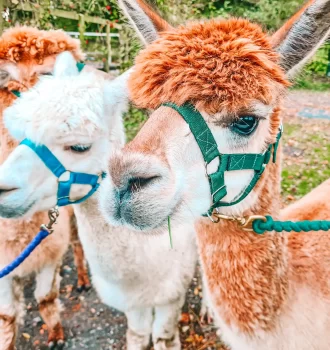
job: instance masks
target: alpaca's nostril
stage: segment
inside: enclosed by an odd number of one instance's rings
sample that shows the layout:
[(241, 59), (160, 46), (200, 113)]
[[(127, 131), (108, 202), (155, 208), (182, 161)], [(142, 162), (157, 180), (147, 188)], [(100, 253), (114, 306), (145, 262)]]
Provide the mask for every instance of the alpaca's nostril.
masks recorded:
[(155, 181), (159, 180), (162, 177), (158, 176), (141, 177), (143, 176), (139, 177), (133, 177), (129, 179), (125, 187), (121, 187), (118, 192), (118, 196), (120, 203), (122, 203), (130, 198), (132, 193), (135, 193), (141, 190), (149, 185)]
[(128, 185), (128, 191), (132, 192), (136, 192), (149, 185), (153, 182), (160, 179), (160, 176), (151, 176), (149, 177), (134, 177), (129, 180)]

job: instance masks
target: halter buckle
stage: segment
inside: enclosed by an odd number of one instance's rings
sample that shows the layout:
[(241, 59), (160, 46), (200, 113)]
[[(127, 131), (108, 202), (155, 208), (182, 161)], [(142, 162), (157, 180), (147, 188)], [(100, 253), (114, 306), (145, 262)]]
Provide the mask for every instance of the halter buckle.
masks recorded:
[[(220, 219), (220, 218), (213, 214), (215, 213), (212, 213), (211, 215), (207, 212), (207, 215), (210, 220), (214, 223), (219, 223)], [(215, 217), (217, 218), (214, 218)]]

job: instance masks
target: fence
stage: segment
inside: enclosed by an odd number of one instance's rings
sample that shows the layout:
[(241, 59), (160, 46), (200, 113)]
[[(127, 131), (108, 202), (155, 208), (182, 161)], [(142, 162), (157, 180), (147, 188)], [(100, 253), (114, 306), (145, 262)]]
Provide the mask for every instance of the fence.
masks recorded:
[[(112, 53), (111, 38), (118, 37), (119, 39), (119, 33), (111, 33), (111, 29), (119, 30), (121, 29), (121, 25), (99, 17), (94, 17), (81, 14), (77, 13), (73, 11), (68, 11), (56, 9), (49, 8), (49, 10), (47, 9), (51, 15), (62, 18), (78, 21), (79, 25), (79, 32), (68, 32), (68, 34), (79, 38), (83, 47), (85, 43), (85, 37), (91, 37), (89, 36), (100, 37), (106, 37), (106, 53), (107, 59), (105, 60), (104, 69), (108, 73), (112, 64)], [(44, 10), (42, 7), (37, 8), (28, 3), (23, 3), (23, 2), (14, 7), (15, 11), (19, 11), (32, 12), (36, 18), (41, 15)], [(93, 33), (85, 32), (85, 23), (91, 23), (103, 25), (105, 28), (105, 33)], [(0, 17), (0, 36), (3, 30), (5, 14), (3, 13)], [(0, 0), (0, 9), (6, 8), (7, 4), (7, 0)]]

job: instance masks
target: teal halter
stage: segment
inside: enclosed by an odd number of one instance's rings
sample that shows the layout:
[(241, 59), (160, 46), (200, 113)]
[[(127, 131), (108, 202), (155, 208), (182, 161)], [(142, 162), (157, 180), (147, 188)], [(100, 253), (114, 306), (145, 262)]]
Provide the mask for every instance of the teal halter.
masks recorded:
[[(43, 145), (38, 145), (28, 139), (24, 139), (21, 144), (26, 146), (33, 150), (37, 155), (58, 179), (57, 206), (63, 206), (80, 203), (84, 201), (97, 191), (100, 185), (101, 180), (107, 175), (104, 172), (98, 175), (82, 173), (72, 172), (66, 169), (47, 147)], [(70, 201), (70, 192), (72, 184), (87, 185), (91, 185), (91, 190), (86, 195), (79, 199), (74, 201)], [(81, 72), (84, 67), (84, 63), (77, 63), (78, 71)], [(64, 173), (68, 173), (69, 177), (67, 180), (61, 180), (61, 178)], [(12, 91), (17, 97), (21, 97), (20, 91)]]
[[(37, 145), (28, 139), (24, 139), (21, 143), (21, 145), (25, 145), (35, 152), (47, 167), (58, 179), (57, 206), (64, 206), (68, 205), (81, 203), (87, 199), (96, 192), (99, 187), (102, 180), (106, 175), (104, 172), (99, 175), (88, 174), (84, 173), (72, 172), (66, 169), (62, 164), (45, 145)], [(91, 189), (86, 195), (79, 199), (74, 201), (70, 201), (70, 192), (72, 184), (86, 185), (90, 185)], [(70, 177), (66, 180), (61, 180), (61, 178), (64, 173), (68, 173)]]
[[(264, 171), (266, 166), (269, 162), (273, 153), (272, 162), (276, 163), (276, 156), (279, 143), (282, 133), (281, 127), (274, 144), (269, 145), (265, 152), (261, 154), (220, 154), (217, 144), (207, 124), (201, 114), (192, 105), (187, 103), (181, 106), (171, 103), (164, 103), (163, 105), (171, 108), (177, 111), (189, 125), (191, 131), (194, 136), (203, 156), (205, 162), (206, 172), (209, 182), (212, 200), (212, 204), (208, 212), (202, 216), (211, 216), (214, 209), (234, 205), (242, 201), (250, 193), (257, 183)], [(221, 200), (227, 195), (227, 191), (224, 176), (225, 171), (234, 171), (237, 170), (254, 170), (254, 175), (250, 183), (238, 197), (231, 202), (225, 202)], [(216, 172), (209, 174), (207, 171), (207, 165), (213, 161), (217, 156), (219, 159), (219, 166)]]

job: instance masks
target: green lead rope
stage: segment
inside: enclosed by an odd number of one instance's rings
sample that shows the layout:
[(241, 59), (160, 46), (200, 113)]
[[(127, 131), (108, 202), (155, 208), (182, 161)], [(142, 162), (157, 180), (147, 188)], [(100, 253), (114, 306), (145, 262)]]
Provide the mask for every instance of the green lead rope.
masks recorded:
[(330, 221), (300, 221), (296, 222), (288, 221), (274, 221), (271, 216), (266, 216), (267, 222), (260, 219), (255, 220), (252, 225), (254, 231), (258, 234), (262, 234), (267, 231), (271, 231), (282, 232), (284, 231), (289, 232), (293, 231), (296, 232), (322, 231), (326, 231), (330, 230)]

